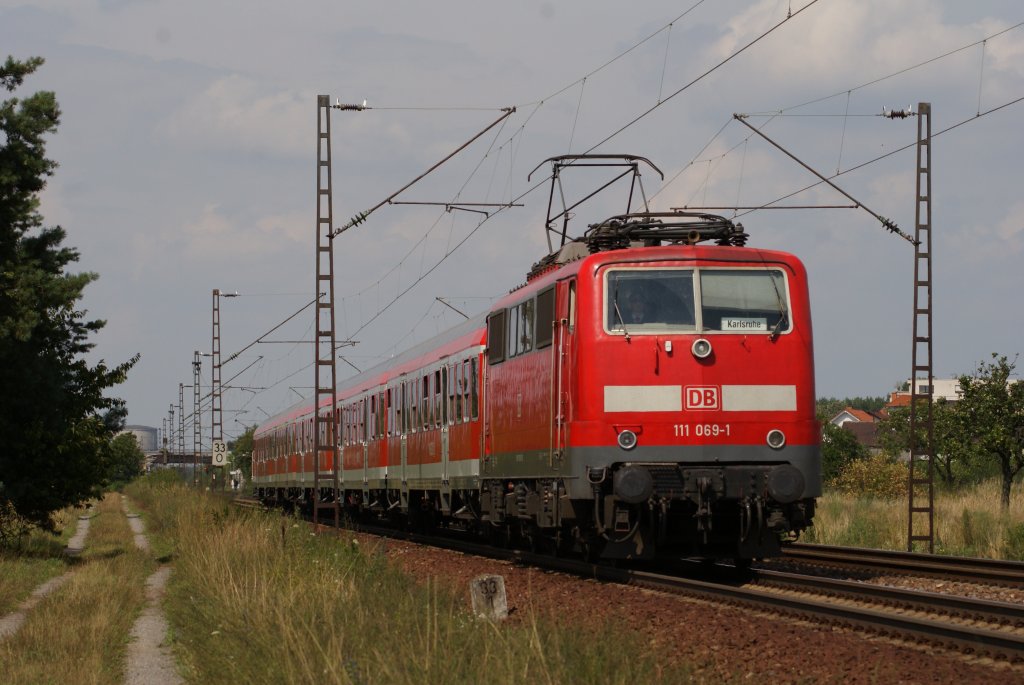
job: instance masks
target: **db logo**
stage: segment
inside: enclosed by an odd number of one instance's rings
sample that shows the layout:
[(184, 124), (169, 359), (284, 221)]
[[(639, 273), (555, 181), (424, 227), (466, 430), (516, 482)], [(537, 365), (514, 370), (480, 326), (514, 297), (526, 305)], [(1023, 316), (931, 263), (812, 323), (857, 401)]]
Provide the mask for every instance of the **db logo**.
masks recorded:
[(685, 391), (685, 407), (689, 410), (714, 410), (719, 409), (719, 386), (686, 386)]

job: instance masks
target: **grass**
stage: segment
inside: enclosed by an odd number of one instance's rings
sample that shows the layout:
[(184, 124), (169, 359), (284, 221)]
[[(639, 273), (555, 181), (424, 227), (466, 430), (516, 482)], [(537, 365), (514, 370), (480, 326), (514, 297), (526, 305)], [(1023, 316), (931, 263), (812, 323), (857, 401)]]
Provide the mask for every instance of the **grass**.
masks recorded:
[(335, 535), (312, 535), (307, 524), (272, 513), (235, 511), (221, 499), (167, 484), (156, 486), (144, 483), (129, 487), (129, 495), (154, 518), (164, 519), (152, 526), (170, 541), (175, 566), (165, 607), (174, 633), (177, 655), (188, 680), (197, 683), (416, 683), (577, 683), (690, 682), (687, 672), (661, 673), (639, 636), (624, 635), (614, 627), (570, 630), (535, 615), (517, 624), (492, 624), (471, 618), (459, 599), (438, 583), (418, 584), (389, 566), (385, 558)]
[(121, 496), (110, 494), (96, 507), (85, 548), (70, 579), (33, 609), (20, 631), (0, 644), (0, 662), (3, 666), (3, 682), (12, 685), (58, 683), (62, 685), (122, 683), (125, 648), (132, 625), (144, 602), (143, 584), (155, 566), (147, 554), (137, 551), (121, 505)]
[(84, 509), (70, 508), (57, 513), (54, 518), (58, 531), (56, 535), (37, 529), (32, 530), (18, 545), (10, 549), (0, 548), (0, 616), (13, 611), (42, 583), (67, 571), (73, 561), (66, 557), (63, 550), (76, 528), (78, 515), (86, 513)]
[[(992, 479), (975, 487), (956, 491), (935, 490), (935, 551), (941, 554), (999, 559), (1024, 560), (1024, 494), (1019, 487), (1012, 492), (1010, 509), (1002, 510), (1000, 502), (1000, 483)], [(907, 523), (907, 503), (905, 498), (879, 499), (827, 492), (818, 502), (814, 523), (803, 541), (825, 544), (900, 550), (906, 549)]]

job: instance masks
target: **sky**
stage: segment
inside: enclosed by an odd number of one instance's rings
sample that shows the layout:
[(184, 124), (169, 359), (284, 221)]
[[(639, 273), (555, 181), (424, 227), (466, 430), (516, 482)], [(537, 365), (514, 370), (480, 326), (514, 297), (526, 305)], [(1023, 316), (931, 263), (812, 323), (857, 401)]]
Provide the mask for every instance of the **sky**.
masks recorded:
[[(514, 107), (516, 112), (395, 200), (401, 202), (521, 203), (485, 215), (430, 205), (387, 205), (335, 240), (338, 339), (357, 341), (343, 350), (338, 375), (354, 374), (462, 321), (459, 311), (473, 316), (523, 281), (530, 265), (548, 252), (544, 226), (549, 194), (544, 159), (571, 153), (626, 153), (649, 158), (665, 175), (643, 170), (644, 191), (653, 211), (710, 206), (744, 224), (754, 246), (793, 252), (806, 264), (811, 282), (817, 396), (884, 396), (910, 376), (914, 247), (884, 229), (866, 208), (914, 233), (916, 118), (883, 119), (882, 111), (932, 106), (933, 360), (937, 378), (970, 373), (993, 352), (1014, 357), (1024, 346), (1020, 264), (1024, 245), (1024, 93), (1024, 9), (1017, 0), (761, 0), (497, 2), (225, 2), (218, 0), (0, 0), (0, 46), (15, 58), (42, 56), (47, 61), (14, 96), (53, 89), (64, 114), (47, 152), (60, 166), (41, 197), (45, 223), (61, 225), (81, 255), (76, 269), (100, 275), (83, 297), (88, 316), (107, 321), (89, 358), (118, 364), (141, 352), (141, 360), (114, 394), (127, 400), (129, 423), (161, 427), (183, 384), (191, 387), (193, 352), (210, 352), (212, 289), (240, 295), (221, 299), (221, 349), (224, 361), (226, 438), (311, 394), (313, 345), (286, 341), (312, 340), (315, 280), (317, 94), (370, 109), (332, 112), (334, 225), (381, 202)], [(777, 201), (818, 179), (732, 117), (740, 114), (809, 166), (830, 177), (863, 208), (739, 210)], [(619, 184), (574, 211), (570, 234), (625, 209), (626, 190)], [(821, 183), (776, 204), (847, 206), (851, 201)], [(597, 171), (566, 176), (566, 195), (578, 199), (606, 180)], [(210, 383), (210, 360), (204, 357), (201, 385)], [(192, 388), (187, 387), (183, 408), (192, 414)], [(250, 344), (299, 311), (259, 344)]]

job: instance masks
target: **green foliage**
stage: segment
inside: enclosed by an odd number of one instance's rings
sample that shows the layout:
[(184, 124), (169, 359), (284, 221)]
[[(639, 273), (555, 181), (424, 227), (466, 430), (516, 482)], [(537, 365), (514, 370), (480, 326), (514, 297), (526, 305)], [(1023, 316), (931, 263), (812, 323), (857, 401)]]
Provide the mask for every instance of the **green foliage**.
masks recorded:
[(1024, 561), (1024, 524), (1018, 524), (1007, 528), (1005, 536), (1005, 559)]
[(253, 445), (253, 438), (256, 426), (249, 427), (234, 441), (228, 444), (231, 454), (231, 469), (242, 469), (246, 481), (251, 480), (251, 472)]
[(832, 398), (819, 398), (816, 403), (816, 413), (819, 420), (824, 422), (830, 420), (847, 407), (872, 412), (878, 411), (884, 407), (888, 399), (884, 397), (859, 397), (847, 397), (842, 399)]
[(977, 554), (976, 550), (999, 546), (998, 538), (999, 534), (996, 517), (992, 512), (986, 511), (970, 510), (965, 508), (962, 512), (961, 519), (962, 534), (964, 549), (960, 550), (961, 554), (973, 556)]
[[(980, 363), (974, 375), (960, 377), (961, 398), (953, 403), (940, 398), (932, 406), (933, 430), (932, 448), (936, 472), (947, 487), (960, 487), (976, 484), (997, 474), (1003, 479), (1002, 502), (1007, 507), (1012, 480), (1024, 469), (1024, 384), (1011, 382), (1010, 377), (1016, 364), (993, 353), (993, 363)], [(889, 456), (908, 453), (910, 449), (909, 407), (891, 409), (879, 427), (879, 442)], [(923, 450), (927, 448), (927, 436), (923, 428), (916, 434), (917, 445)], [(920, 404), (918, 415), (923, 420), (927, 406)]]
[(107, 479), (112, 483), (124, 484), (131, 481), (142, 474), (145, 456), (141, 450), (135, 437), (129, 433), (123, 433), (114, 438), (111, 444), (110, 455), (107, 471)]
[(866, 458), (853, 461), (846, 465), (838, 476), (829, 482), (829, 486), (845, 494), (857, 496), (866, 496), (887, 499), (901, 497), (907, 493), (908, 469), (906, 465), (895, 461), (884, 455), (871, 455)]
[(847, 465), (856, 460), (866, 458), (868, 454), (867, 449), (857, 441), (855, 436), (851, 432), (825, 421), (822, 425), (822, 442), (821, 446), (822, 462), (822, 479), (828, 481), (837, 477)]
[(1014, 479), (1024, 468), (1024, 383), (1010, 381), (1016, 362), (993, 353), (991, 362), (981, 362), (974, 375), (960, 377), (961, 400), (957, 404), (958, 424), (962, 441), (970, 443), (971, 447), (982, 460), (994, 461), (998, 465), (1002, 481), (1001, 499), (1004, 509), (1009, 507), (1011, 487)]
[[(110, 368), (103, 360), (91, 367), (82, 356), (94, 347), (87, 338), (103, 327), (104, 321), (88, 320), (77, 306), (86, 285), (97, 277), (91, 273), (70, 273), (65, 269), (79, 257), (76, 250), (62, 245), (66, 234), (61, 227), (44, 227), (38, 210), (40, 193), (57, 164), (45, 158), (45, 137), (55, 131), (61, 115), (53, 92), (40, 92), (23, 99), (11, 98), (0, 103), (0, 445), (0, 501), (9, 504), (20, 518), (29, 523), (52, 529), (51, 515), (55, 511), (98, 495), (106, 475), (105, 466), (110, 456), (110, 439), (123, 425), (125, 414), (121, 401), (107, 397), (105, 391), (123, 381), (136, 359)], [(9, 58), (0, 69), (0, 84), (11, 92), (43, 62), (38, 57), (22, 62)]]

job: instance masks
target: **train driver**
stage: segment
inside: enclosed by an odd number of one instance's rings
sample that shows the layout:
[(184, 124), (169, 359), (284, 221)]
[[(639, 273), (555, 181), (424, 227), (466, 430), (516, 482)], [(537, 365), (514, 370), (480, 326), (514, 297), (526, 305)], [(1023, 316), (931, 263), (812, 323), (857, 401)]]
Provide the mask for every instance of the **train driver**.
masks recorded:
[(631, 292), (626, 299), (626, 311), (624, 312), (626, 323), (634, 323), (639, 324), (652, 322), (654, 315), (653, 307), (650, 301), (639, 292)]

